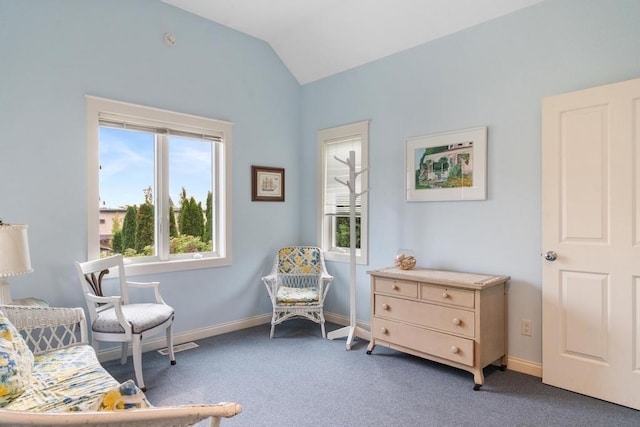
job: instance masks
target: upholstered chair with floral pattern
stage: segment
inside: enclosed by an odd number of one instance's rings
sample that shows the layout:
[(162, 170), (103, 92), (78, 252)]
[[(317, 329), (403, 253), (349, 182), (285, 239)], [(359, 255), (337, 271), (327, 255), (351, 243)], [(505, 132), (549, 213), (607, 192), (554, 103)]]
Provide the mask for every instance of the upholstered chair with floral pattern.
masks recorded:
[(324, 301), (333, 279), (326, 270), (323, 254), (320, 248), (309, 246), (288, 246), (280, 249), (275, 257), (274, 265), (270, 274), (262, 278), (273, 306), (270, 337), (274, 336), (275, 326), (291, 318), (305, 318), (320, 324), (323, 338), (326, 338), (325, 321), (323, 310)]
[[(81, 263), (76, 261), (76, 267), (88, 307), (93, 348), (97, 351), (99, 346), (98, 341), (122, 343), (121, 363), (125, 365), (128, 355), (129, 342), (132, 342), (132, 351), (136, 380), (139, 388), (145, 391), (142, 370), (142, 339), (155, 335), (161, 332), (165, 332), (168, 351), (171, 365), (176, 364), (173, 348), (172, 326), (174, 319), (174, 309), (163, 301), (159, 288), (159, 282), (152, 282), (144, 283), (127, 281), (125, 274), (122, 254), (96, 260)], [(153, 290), (155, 301), (148, 303), (130, 303), (128, 291), (131, 288), (149, 288)], [(109, 274), (118, 276), (120, 296), (108, 296), (104, 294), (102, 279)]]

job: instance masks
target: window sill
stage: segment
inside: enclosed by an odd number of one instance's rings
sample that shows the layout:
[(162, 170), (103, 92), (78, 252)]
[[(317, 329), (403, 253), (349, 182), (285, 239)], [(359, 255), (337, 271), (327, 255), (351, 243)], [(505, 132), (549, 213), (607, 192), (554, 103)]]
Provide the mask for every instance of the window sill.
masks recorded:
[[(324, 254), (325, 261), (348, 263), (350, 262), (350, 255), (347, 251), (347, 253), (334, 252), (330, 251), (325, 251)], [(365, 256), (361, 255), (356, 255), (356, 264), (361, 265), (368, 265), (368, 260)]]
[(125, 258), (125, 268), (127, 276), (131, 276), (151, 274), (173, 272), (200, 269), (220, 267), (232, 265), (232, 260), (230, 256), (223, 258), (211, 258), (189, 259), (181, 259), (166, 261), (153, 261), (135, 264), (131, 263), (127, 264)]

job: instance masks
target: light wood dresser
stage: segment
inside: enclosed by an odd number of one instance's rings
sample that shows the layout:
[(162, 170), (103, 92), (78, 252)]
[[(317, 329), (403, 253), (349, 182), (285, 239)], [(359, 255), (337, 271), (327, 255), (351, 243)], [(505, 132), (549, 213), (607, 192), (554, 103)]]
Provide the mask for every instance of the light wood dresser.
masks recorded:
[(511, 277), (424, 269), (402, 270), (394, 267), (370, 271), (372, 303), (371, 340), (366, 353), (370, 355), (377, 344), (469, 371), (474, 375), (474, 389), (478, 390), (484, 382), (483, 368), (500, 359), (501, 369), (506, 369), (506, 284)]

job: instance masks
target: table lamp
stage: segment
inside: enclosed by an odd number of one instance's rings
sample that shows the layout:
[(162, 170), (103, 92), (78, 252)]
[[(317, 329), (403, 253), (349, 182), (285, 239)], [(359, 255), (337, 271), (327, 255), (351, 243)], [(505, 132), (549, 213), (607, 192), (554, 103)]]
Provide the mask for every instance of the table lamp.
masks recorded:
[(27, 230), (28, 226), (24, 224), (5, 224), (0, 219), (0, 304), (8, 305), (12, 303), (9, 285), (7, 278), (24, 274), (31, 273), (33, 270), (31, 266), (27, 235)]

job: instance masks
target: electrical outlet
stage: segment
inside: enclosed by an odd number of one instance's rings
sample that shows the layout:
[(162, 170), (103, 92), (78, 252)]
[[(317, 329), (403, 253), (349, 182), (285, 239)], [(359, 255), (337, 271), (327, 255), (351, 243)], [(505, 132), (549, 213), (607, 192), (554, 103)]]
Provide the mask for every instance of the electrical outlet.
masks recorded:
[(521, 334), (527, 336), (531, 336), (532, 334), (531, 320), (527, 319), (521, 319)]

